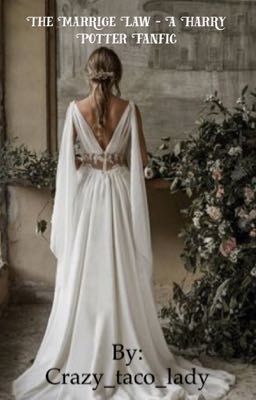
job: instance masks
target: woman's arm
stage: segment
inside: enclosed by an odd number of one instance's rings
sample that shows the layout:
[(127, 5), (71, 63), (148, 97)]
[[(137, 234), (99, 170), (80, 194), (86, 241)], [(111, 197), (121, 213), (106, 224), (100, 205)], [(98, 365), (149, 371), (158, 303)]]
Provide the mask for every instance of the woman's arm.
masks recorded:
[(146, 145), (145, 136), (144, 136), (142, 120), (140, 111), (137, 105), (135, 105), (136, 112), (138, 125), (138, 129), (140, 145), (141, 153), (142, 157), (143, 167), (147, 167), (146, 166), (148, 163), (148, 157)]

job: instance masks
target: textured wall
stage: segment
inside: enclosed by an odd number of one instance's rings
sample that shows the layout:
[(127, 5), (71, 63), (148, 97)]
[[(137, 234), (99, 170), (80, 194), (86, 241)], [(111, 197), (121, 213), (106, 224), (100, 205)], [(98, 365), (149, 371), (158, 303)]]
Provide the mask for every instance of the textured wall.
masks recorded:
[[(6, 188), (0, 186), (0, 314), (1, 316), (2, 309), (6, 303), (8, 299), (9, 288), (8, 281), (8, 270), (4, 266), (6, 261), (7, 255), (7, 243), (5, 235), (6, 225), (7, 227), (6, 192)], [(5, 126), (4, 103), (4, 57), (3, 26), (3, 1), (0, 1), (0, 148), (3, 142), (4, 144), (5, 136)]]
[(46, 148), (46, 108), (45, 87), (46, 83), (45, 58), (45, 32), (42, 28), (38, 29), (32, 28), (25, 18), (29, 15), (44, 15), (45, 11), (44, 0), (39, 0), (35, 1), (31, 0), (9, 0), (5, 2), (5, 16), (6, 68), (6, 100), (7, 122), (8, 136), (12, 138), (18, 136), (20, 142), (29, 143), (32, 149), (38, 150)]
[[(10, 0), (5, 2), (6, 70), (6, 108), (7, 130), (8, 138), (18, 137), (18, 143), (26, 143), (31, 149), (42, 150), (46, 149), (46, 101), (45, 88), (46, 84), (45, 69), (45, 33), (43, 29), (32, 29), (25, 19), (27, 15), (44, 15), (44, 0), (38, 0)], [(49, 199), (48, 195), (42, 191), (18, 187), (9, 187), (9, 254), (12, 276), (19, 282), (26, 280), (41, 281), (51, 285), (55, 274), (54, 259), (49, 250), (47, 242), (35, 236), (35, 226), (38, 213)], [(48, 217), (49, 209), (48, 207), (42, 217)]]
[[(246, 83), (254, 85), (256, 66), (255, 37), (256, 6), (255, 2), (235, 0), (189, 0), (136, 0), (131, 2), (115, 0), (109, 1), (105, 0), (83, 1), (57, 0), (59, 15), (117, 15), (148, 15), (163, 20), (166, 15), (172, 15), (178, 18), (182, 15), (193, 15), (202, 16), (209, 15), (226, 16), (225, 30), (221, 32), (210, 29), (190, 29), (177, 25), (178, 44), (174, 45), (136, 45), (131, 39), (126, 46), (114, 45), (110, 46), (119, 54), (124, 66), (124, 76), (121, 86), (123, 96), (134, 100), (141, 108), (149, 150), (156, 148), (161, 136), (170, 135), (174, 144), (194, 129), (198, 113), (207, 94), (212, 93), (217, 90), (227, 104), (233, 103)], [(76, 32), (86, 32), (85, 28), (59, 29), (59, 61), (58, 82), (59, 134), (61, 130), (66, 105), (70, 99), (86, 96), (87, 90), (83, 70), (87, 58), (94, 46), (86, 44), (82, 45), (75, 37)], [(150, 26), (148, 33), (159, 32), (169, 32), (173, 29), (163, 23)], [(114, 32), (120, 32), (121, 28), (115, 28)], [(110, 29), (101, 32), (112, 32)], [(146, 28), (142, 31), (147, 32)]]

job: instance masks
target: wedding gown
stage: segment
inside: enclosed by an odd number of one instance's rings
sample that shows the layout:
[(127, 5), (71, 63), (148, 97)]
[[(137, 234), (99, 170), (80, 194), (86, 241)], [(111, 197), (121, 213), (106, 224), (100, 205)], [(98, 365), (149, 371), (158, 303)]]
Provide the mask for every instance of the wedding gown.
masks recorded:
[[(194, 400), (204, 398), (208, 400), (216, 400), (226, 394), (235, 380), (234, 376), (224, 371), (203, 368), (171, 353), (166, 344), (157, 315), (152, 288), (152, 259), (150, 231), (145, 185), (138, 133), (135, 104), (130, 100), (104, 152), (73, 99), (67, 110), (60, 149), (56, 181), (56, 191), (52, 216), (51, 249), (58, 259), (54, 299), (46, 331), (33, 365), (13, 382), (13, 392), (16, 400)], [(74, 125), (83, 149), (86, 161), (77, 170), (75, 166), (73, 142), (73, 129)], [(192, 373), (194, 367), (196, 372), (194, 385), (184, 381), (170, 383), (169, 377), (184, 377)], [(127, 351), (121, 360), (121, 352), (113, 353), (114, 345), (123, 345), (124, 349), (137, 350), (131, 363)], [(93, 375), (86, 383), (80, 383), (88, 373), (103, 374), (99, 385)], [(68, 373), (73, 377), (72, 384), (68, 380), (63, 384), (62, 373)], [(198, 374), (210, 374), (203, 387)], [(46, 373), (50, 370), (50, 384), (46, 379)], [(117, 380), (117, 370), (120, 374)]]

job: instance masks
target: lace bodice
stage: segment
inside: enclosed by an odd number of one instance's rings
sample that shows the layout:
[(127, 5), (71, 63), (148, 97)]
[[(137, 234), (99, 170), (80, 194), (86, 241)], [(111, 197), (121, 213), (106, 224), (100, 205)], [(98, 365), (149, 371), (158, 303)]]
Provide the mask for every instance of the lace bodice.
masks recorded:
[(80, 158), (82, 162), (82, 164), (89, 166), (93, 168), (98, 169), (105, 171), (112, 169), (119, 166), (127, 165), (124, 156), (120, 153), (109, 153), (104, 152), (100, 153), (85, 153), (80, 156)]

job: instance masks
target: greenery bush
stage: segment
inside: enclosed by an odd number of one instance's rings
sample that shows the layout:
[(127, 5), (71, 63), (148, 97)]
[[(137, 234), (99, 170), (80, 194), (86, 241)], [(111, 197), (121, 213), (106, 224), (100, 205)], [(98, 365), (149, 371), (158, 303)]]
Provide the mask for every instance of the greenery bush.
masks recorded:
[(46, 151), (38, 153), (29, 149), (25, 144), (17, 145), (15, 144), (16, 138), (11, 141), (6, 141), (0, 149), (0, 184), (20, 184), (27, 185), (39, 188), (48, 188), (54, 192), (55, 186), (55, 179), (57, 164), (57, 154), (51, 155)]
[[(38, 153), (29, 149), (25, 144), (15, 145), (16, 137), (15, 139), (6, 141), (0, 149), (0, 185), (12, 184), (35, 187), (39, 189), (44, 188), (50, 189), (51, 194), (53, 197), (55, 190), (55, 180), (58, 156), (57, 153), (53, 155), (46, 151)], [(42, 235), (43, 237), (48, 225), (46, 220), (41, 219), (41, 215), (48, 204), (47, 202), (38, 215), (36, 223), (36, 233)]]
[(152, 156), (151, 165), (156, 175), (171, 179), (170, 191), (184, 190), (191, 199), (189, 207), (182, 211), (187, 218), (187, 224), (181, 234), (184, 240), (184, 249), (182, 255), (185, 268), (190, 272), (202, 272), (201, 277), (195, 280), (191, 290), (185, 292), (181, 286), (174, 284), (174, 299), (162, 311), (162, 316), (168, 319), (168, 325), (164, 330), (167, 342), (182, 349), (194, 346), (208, 352), (228, 357), (243, 357), (252, 360), (256, 360), (256, 128), (256, 92), (248, 93), (248, 87), (245, 87), (233, 110), (226, 109), (216, 93), (206, 99), (206, 108), (198, 123), (197, 134), (178, 144), (171, 153), (166, 145), (162, 155)]

